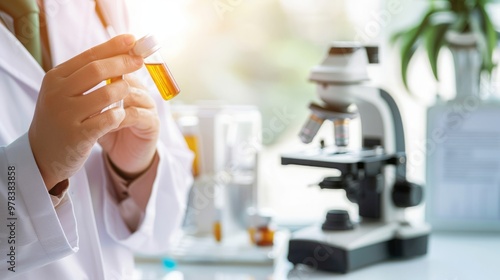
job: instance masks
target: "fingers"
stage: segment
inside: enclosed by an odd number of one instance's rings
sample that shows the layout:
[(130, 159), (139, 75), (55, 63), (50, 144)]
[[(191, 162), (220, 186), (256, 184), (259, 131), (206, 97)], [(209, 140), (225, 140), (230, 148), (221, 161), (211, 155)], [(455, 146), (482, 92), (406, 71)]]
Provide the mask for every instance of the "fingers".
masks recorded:
[(111, 131), (119, 127), (123, 121), (125, 117), (125, 111), (122, 107), (117, 107), (104, 111), (106, 112), (101, 113), (89, 118), (82, 122), (82, 126), (85, 131), (85, 134), (92, 138), (96, 140)]
[(141, 135), (146, 139), (150, 136), (144, 133), (145, 132), (149, 131), (153, 134), (156, 133), (155, 127), (157, 126), (157, 115), (153, 110), (137, 107), (129, 107), (125, 109), (125, 117), (118, 127), (115, 129), (118, 130), (128, 127), (133, 127), (138, 130), (142, 131)]
[(132, 48), (134, 46), (135, 40), (134, 36), (127, 34), (117, 36), (106, 42), (100, 45), (94, 47), (78, 55), (64, 63), (61, 64), (54, 69), (62, 77), (68, 77), (76, 71), (91, 62), (115, 56), (121, 54), (125, 54), (129, 52)]
[(67, 96), (73, 96), (81, 94), (104, 80), (118, 76), (138, 70), (143, 64), (143, 57), (136, 56), (132, 56), (128, 54), (134, 45), (135, 40), (132, 35), (120, 35), (102, 44), (92, 48), (58, 66), (47, 74), (49, 76), (54, 76), (54, 80), (58, 80), (62, 88), (66, 89), (63, 94)]
[(136, 87), (130, 87), (129, 89), (129, 93), (125, 99), (124, 100), (124, 106), (125, 108), (133, 106), (137, 107), (148, 108), (153, 108), (157, 105), (156, 104), (154, 100), (149, 94), (147, 91)]
[[(121, 80), (102, 87), (93, 92), (81, 97), (77, 97), (79, 102), (81, 102), (80, 108), (86, 112), (93, 112), (90, 116), (85, 117), (82, 121), (83, 125), (93, 129), (97, 128), (101, 131), (95, 134), (101, 136), (107, 133), (119, 130), (128, 127), (133, 127), (146, 133), (147, 131), (156, 132), (155, 128), (159, 126), (159, 121), (156, 110), (156, 104), (151, 96), (144, 90), (129, 86), (126, 80)], [(114, 123), (118, 120), (118, 116), (109, 113), (110, 110), (100, 113), (102, 109), (122, 99), (124, 100), (124, 108), (120, 108), (123, 112), (123, 117), (119, 123)]]
[(99, 83), (107, 79), (111, 78), (135, 71), (139, 69), (143, 65), (143, 61), (142, 57), (126, 55), (120, 55), (90, 62), (69, 76), (65, 81), (66, 84), (71, 85), (72, 93), (69, 95), (77, 95), (90, 89)]
[(131, 87), (130, 92), (124, 100), (124, 106), (126, 115), (123, 121), (117, 129), (118, 130), (127, 127), (133, 127), (136, 129), (141, 130), (144, 134), (148, 131), (154, 132), (156, 127), (159, 125), (159, 121), (156, 110), (156, 105), (152, 97), (145, 91), (137, 88)]
[(103, 109), (112, 104), (121, 100), (125, 99), (129, 93), (130, 88), (126, 80), (118, 80), (110, 84), (104, 86), (88, 94), (80, 96), (74, 97), (78, 105), (74, 106), (76, 111), (75, 114), (83, 116), (80, 121), (84, 121), (88, 118), (96, 114), (100, 113)]

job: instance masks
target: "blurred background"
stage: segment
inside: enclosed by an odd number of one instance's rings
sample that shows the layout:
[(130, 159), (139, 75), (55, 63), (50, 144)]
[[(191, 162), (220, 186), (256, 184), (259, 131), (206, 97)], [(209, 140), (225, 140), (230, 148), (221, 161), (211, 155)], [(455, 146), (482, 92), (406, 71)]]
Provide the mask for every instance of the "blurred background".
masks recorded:
[[(411, 75), (409, 80), (412, 96), (402, 86), (399, 71), (398, 50), (388, 44), (388, 34), (415, 22), (425, 10), (428, 1), (384, 0), (174, 0), (129, 0), (133, 18), (138, 19), (133, 27), (134, 34), (152, 33), (160, 38), (163, 43), (163, 54), (182, 91), (172, 104), (194, 104), (202, 100), (214, 100), (227, 104), (250, 104), (258, 107), (262, 115), (263, 147), (260, 153), (259, 196), (259, 206), (273, 209), (278, 223), (286, 224), (301, 223), (322, 220), (327, 209), (341, 207), (350, 207), (343, 193), (307, 186), (318, 182), (333, 171), (301, 166), (280, 166), (280, 154), (305, 149), (297, 135), (308, 115), (308, 104), (317, 98), (314, 84), (308, 82), (309, 73), (312, 67), (320, 63), (332, 41), (359, 41), (366, 44), (376, 44), (381, 47), (380, 64), (369, 69), (372, 80), (395, 97), (401, 109), (406, 130), (409, 164), (409, 179), (420, 183), (424, 182), (425, 142), (425, 107), (433, 102), (437, 91), (445, 98), (452, 93), (454, 81), (450, 55), (444, 51), (442, 56), (441, 83), (437, 85), (432, 76), (422, 50), (415, 55), (423, 58), (414, 60), (410, 66)], [(321, 133), (331, 136), (331, 126), (323, 126)], [(413, 215), (422, 216), (421, 208), (411, 210)]]

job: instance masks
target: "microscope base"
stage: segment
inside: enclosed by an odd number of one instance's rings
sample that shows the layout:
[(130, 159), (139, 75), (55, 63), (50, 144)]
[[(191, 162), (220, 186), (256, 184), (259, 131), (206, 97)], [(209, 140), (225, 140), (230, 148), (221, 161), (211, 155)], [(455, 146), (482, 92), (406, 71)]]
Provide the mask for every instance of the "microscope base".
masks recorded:
[(429, 234), (427, 233), (420, 236), (412, 237), (407, 239), (395, 238), (377, 243), (354, 249), (347, 249), (338, 247), (321, 241), (309, 239), (290, 239), (289, 243), (288, 260), (295, 265), (300, 264), (308, 265), (317, 269), (322, 270), (340, 273), (345, 273), (372, 264), (389, 259), (402, 258), (410, 258), (427, 254), (428, 240)]

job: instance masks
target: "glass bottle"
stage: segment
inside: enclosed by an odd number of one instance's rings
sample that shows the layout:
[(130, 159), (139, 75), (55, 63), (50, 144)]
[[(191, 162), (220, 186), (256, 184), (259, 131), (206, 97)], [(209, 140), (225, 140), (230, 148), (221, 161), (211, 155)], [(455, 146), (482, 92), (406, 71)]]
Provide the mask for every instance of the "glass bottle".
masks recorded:
[(500, 117), (500, 102), (492, 97), (493, 92), (485, 92), (485, 90), (492, 91), (489, 80), (481, 80), (481, 67), (482, 61), (480, 44), (475, 33), (461, 33), (449, 32), (445, 37), (453, 58), (455, 77), (455, 97), (449, 100), (438, 99), (435, 104), (429, 107), (427, 113), (427, 136), (423, 145), (426, 157), (427, 217), (435, 230), (480, 230), (484, 231), (500, 229), (500, 213), (497, 208), (500, 203), (500, 173), (498, 172), (500, 164), (500, 127), (495, 123)]
[(249, 234), (251, 243), (260, 246), (271, 246), (274, 244), (274, 240), (275, 228), (272, 222), (272, 216), (268, 214), (258, 213), (254, 213), (256, 214), (251, 215), (251, 224), (248, 229)]

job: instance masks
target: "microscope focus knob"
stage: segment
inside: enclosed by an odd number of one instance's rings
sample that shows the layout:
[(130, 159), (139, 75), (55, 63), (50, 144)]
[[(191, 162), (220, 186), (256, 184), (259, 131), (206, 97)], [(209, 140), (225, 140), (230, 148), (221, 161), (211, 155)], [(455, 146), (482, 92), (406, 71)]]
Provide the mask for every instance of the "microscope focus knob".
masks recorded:
[(395, 206), (403, 208), (415, 206), (421, 203), (423, 199), (423, 188), (416, 184), (409, 182), (405, 180), (401, 180), (396, 182), (393, 188), (392, 194), (392, 198)]
[(345, 230), (350, 230), (354, 228), (349, 216), (348, 212), (344, 210), (331, 210), (327, 212), (326, 219), (322, 226), (322, 230), (328, 231)]

